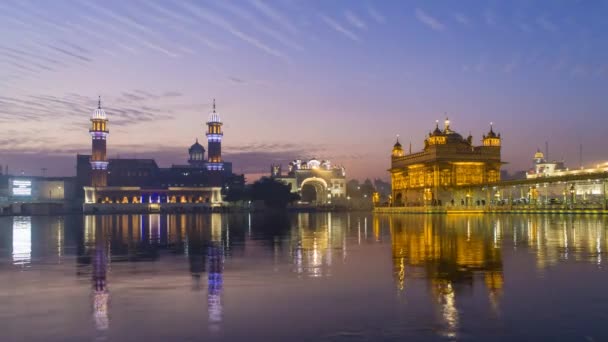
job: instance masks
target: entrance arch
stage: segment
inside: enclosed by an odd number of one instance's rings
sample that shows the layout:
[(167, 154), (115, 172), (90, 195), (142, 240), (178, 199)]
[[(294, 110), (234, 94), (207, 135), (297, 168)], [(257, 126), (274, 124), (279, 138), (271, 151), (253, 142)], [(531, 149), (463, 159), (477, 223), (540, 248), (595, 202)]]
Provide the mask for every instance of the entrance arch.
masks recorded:
[(327, 183), (324, 179), (316, 177), (306, 178), (301, 184), (300, 189), (300, 195), (303, 201), (311, 203), (319, 204), (323, 204), (327, 202)]

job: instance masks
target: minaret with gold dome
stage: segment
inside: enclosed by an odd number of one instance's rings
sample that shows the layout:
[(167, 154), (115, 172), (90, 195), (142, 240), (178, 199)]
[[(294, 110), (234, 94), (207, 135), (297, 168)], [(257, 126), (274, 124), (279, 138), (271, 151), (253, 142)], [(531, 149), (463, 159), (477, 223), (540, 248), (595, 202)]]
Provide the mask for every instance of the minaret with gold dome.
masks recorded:
[(108, 161), (106, 153), (106, 142), (109, 132), (107, 126), (108, 120), (105, 112), (101, 106), (101, 100), (99, 97), (97, 109), (96, 107), (91, 118), (91, 128), (88, 130), (92, 138), (92, 152), (90, 160), (91, 170), (91, 187), (103, 187), (107, 186), (107, 175)]
[(394, 145), (392, 152), (392, 156), (393, 158), (402, 157), (404, 156), (404, 152), (402, 146), (399, 141), (399, 136), (398, 134), (396, 138), (396, 142)]
[(221, 143), (223, 135), (222, 128), (222, 124), (219, 113), (216, 112), (216, 108), (215, 99), (213, 101), (213, 107), (212, 111), (209, 116), (208, 123), (207, 121), (208, 130), (206, 134), (208, 141), (208, 157), (207, 170), (213, 170), (218, 171), (223, 170), (224, 166), (222, 161), (221, 152)]

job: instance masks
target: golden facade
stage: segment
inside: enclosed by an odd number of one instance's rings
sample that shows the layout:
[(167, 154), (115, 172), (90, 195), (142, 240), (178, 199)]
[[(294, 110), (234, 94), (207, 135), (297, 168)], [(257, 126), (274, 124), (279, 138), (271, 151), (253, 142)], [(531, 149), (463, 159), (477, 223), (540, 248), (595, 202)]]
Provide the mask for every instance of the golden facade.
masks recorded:
[(465, 138), (450, 128), (450, 122), (446, 118), (444, 130), (440, 130), (438, 123), (434, 131), (428, 134), (423, 151), (405, 153), (398, 140), (392, 149), (391, 168), (392, 197), (393, 205), (400, 206), (404, 205), (408, 206), (469, 204), (466, 194), (456, 195), (455, 191), (469, 186), (500, 182), (500, 178), (501, 156), (500, 158), (501, 140), (500, 134), (496, 134), (491, 126), (489, 133), (483, 136), (482, 146), (474, 146), (472, 135)]

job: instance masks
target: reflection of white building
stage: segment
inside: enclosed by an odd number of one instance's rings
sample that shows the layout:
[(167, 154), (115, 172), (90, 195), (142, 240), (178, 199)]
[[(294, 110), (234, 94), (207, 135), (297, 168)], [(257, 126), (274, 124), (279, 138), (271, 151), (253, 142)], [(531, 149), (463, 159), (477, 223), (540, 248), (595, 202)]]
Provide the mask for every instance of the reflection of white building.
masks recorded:
[(297, 222), (298, 231), (292, 233), (292, 251), (294, 270), (296, 273), (305, 275), (311, 277), (322, 277), (331, 275), (331, 270), (334, 254), (337, 250), (341, 251), (343, 261), (346, 257), (346, 249), (345, 232), (343, 229), (345, 223), (341, 221), (341, 217), (332, 217), (331, 212), (324, 215), (312, 215), (309, 213), (300, 213), (297, 217)]
[(31, 216), (23, 217), (15, 216), (13, 219), (13, 242), (12, 249), (13, 264), (18, 265), (28, 265), (31, 261), (32, 242), (31, 239)]
[(320, 204), (329, 203), (333, 200), (346, 199), (346, 177), (345, 168), (341, 166), (333, 166), (329, 160), (324, 160), (320, 161), (314, 158), (308, 161), (300, 160), (295, 160), (289, 163), (287, 173), (282, 175), (282, 165), (271, 165), (271, 177), (281, 181), (291, 187), (291, 191), (299, 194), (304, 202)]

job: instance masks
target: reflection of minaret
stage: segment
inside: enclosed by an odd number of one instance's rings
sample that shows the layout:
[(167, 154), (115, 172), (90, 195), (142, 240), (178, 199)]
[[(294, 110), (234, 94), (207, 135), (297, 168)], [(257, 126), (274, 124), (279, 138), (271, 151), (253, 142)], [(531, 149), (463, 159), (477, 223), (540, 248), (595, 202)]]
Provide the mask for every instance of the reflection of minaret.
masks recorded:
[[(95, 234), (95, 246), (92, 264), (93, 305), (93, 316), (97, 330), (107, 330), (109, 327), (108, 306), (109, 302), (109, 293), (107, 285), (107, 277), (108, 258), (103, 227), (99, 226), (99, 227), (93, 227)], [(86, 223), (93, 222), (94, 226), (99, 217), (95, 217), (91, 220), (87, 220)]]
[(208, 294), (207, 298), (208, 302), (208, 309), (209, 329), (213, 331), (219, 330), (222, 319), (223, 309), (221, 301), (223, 282), (223, 275), (224, 251), (221, 237), (222, 219), (221, 214), (213, 214), (211, 218), (212, 238), (211, 244), (208, 248), (207, 262), (208, 264)]
[[(182, 227), (187, 226), (187, 230), (186, 234), (187, 238), (186, 253), (188, 257), (191, 274), (193, 282), (193, 290), (201, 290), (201, 285), (200, 283), (202, 274), (205, 270), (206, 254), (203, 233), (204, 226), (203, 217), (201, 216), (190, 217), (182, 216)], [(187, 222), (193, 219), (196, 222)]]

